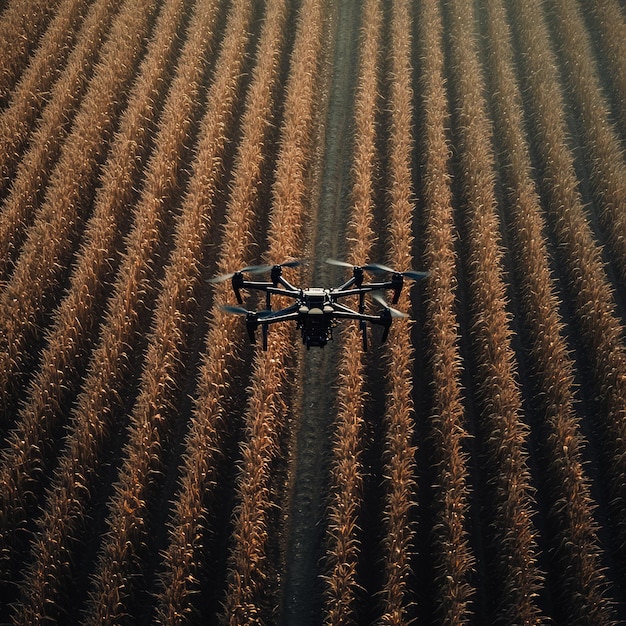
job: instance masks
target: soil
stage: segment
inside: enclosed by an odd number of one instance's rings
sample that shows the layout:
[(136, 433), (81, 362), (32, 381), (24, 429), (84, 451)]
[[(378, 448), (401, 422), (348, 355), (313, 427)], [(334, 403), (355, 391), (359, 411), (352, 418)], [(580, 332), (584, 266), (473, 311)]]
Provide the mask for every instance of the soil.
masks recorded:
[[(337, 343), (330, 342), (324, 349), (303, 350), (300, 365), (300, 404), (292, 441), (289, 517), (287, 524), (286, 557), (280, 619), (280, 624), (301, 626), (321, 623), (322, 582), (318, 565), (323, 553), (325, 498), (327, 491), (331, 427), (333, 419), (336, 390), (334, 386), (337, 372)], [(334, 286), (342, 281), (341, 269), (323, 262), (327, 257), (342, 259), (344, 236), (349, 203), (352, 131), (351, 104), (353, 98), (356, 70), (360, 2), (351, 0), (335, 3), (327, 26), (332, 33), (327, 53), (326, 89), (327, 105), (321, 120), (318, 144), (317, 200), (311, 222), (309, 258), (316, 259), (315, 265), (310, 267), (307, 278), (313, 286)]]

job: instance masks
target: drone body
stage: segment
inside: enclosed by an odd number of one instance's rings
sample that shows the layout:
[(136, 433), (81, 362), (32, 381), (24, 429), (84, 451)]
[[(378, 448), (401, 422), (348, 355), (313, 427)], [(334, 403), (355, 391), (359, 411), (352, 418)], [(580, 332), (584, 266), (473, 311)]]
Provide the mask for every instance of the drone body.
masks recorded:
[[(393, 290), (393, 303), (397, 303), (406, 277), (415, 280), (428, 276), (422, 272), (396, 272), (384, 266), (376, 265), (355, 266), (328, 259), (329, 263), (353, 268), (353, 276), (341, 286), (331, 289), (314, 287), (303, 289), (291, 285), (282, 274), (283, 268), (300, 265), (296, 261), (270, 266), (249, 267), (228, 275), (217, 277), (210, 282), (221, 282), (230, 279), (238, 303), (242, 304), (241, 290), (254, 290), (266, 292), (266, 309), (258, 312), (227, 306), (222, 307), (228, 312), (246, 315), (246, 326), (251, 341), (255, 342), (258, 326), (262, 331), (263, 349), (267, 349), (268, 325), (285, 321), (294, 321), (301, 332), (303, 344), (308, 347), (324, 347), (332, 337), (332, 331), (340, 319), (358, 319), (363, 339), (363, 348), (367, 350), (367, 323), (383, 326), (382, 342), (386, 341), (393, 317), (406, 317), (406, 315), (390, 307), (381, 297), (374, 293), (374, 299), (382, 305), (381, 313), (374, 315), (365, 313), (365, 294), (385, 290)], [(364, 270), (375, 272), (388, 272), (392, 274), (391, 279), (383, 282), (364, 282)], [(294, 303), (280, 310), (272, 311), (271, 300), (272, 294), (293, 298)], [(267, 282), (250, 281), (244, 278), (244, 273), (260, 273), (271, 271), (271, 279)], [(358, 310), (352, 309), (338, 300), (349, 297), (358, 297)]]

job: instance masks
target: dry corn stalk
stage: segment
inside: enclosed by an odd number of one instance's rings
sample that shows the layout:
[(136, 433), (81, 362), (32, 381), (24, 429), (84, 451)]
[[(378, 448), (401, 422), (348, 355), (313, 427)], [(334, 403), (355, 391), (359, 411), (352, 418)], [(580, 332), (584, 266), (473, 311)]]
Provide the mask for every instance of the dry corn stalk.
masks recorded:
[(546, 419), (548, 467), (544, 470), (554, 497), (551, 513), (557, 533), (553, 540), (556, 566), (554, 575), (561, 597), (561, 602), (570, 624), (585, 619), (587, 624), (610, 624), (612, 619), (610, 609), (603, 593), (606, 583), (599, 562), (599, 549), (588, 482), (584, 474), (580, 449), (583, 442), (575, 412), (573, 392), (573, 367), (563, 335), (557, 297), (550, 273), (547, 247), (543, 236), (544, 224), (538, 194), (533, 180), (528, 141), (525, 135), (521, 92), (514, 73), (512, 43), (504, 9), (500, 0), (491, 0), (487, 2), (488, 14), (487, 22), (492, 62), (491, 73), (494, 83), (495, 118), (502, 152), (505, 156), (505, 178), (511, 209), (511, 230), (521, 287), (521, 307), (532, 337), (533, 368), (539, 380), (539, 402)]
[(86, 95), (52, 174), (44, 202), (37, 219), (28, 232), (28, 236), (9, 282), (0, 299), (0, 407), (5, 404), (5, 395), (18, 386), (28, 343), (41, 337), (45, 308), (58, 297), (61, 274), (68, 265), (89, 208), (99, 172), (99, 161), (104, 158), (122, 107), (119, 93), (128, 87), (134, 75), (150, 27), (150, 19), (156, 8), (154, 0), (142, 0), (129, 6), (127, 2), (114, 23), (110, 38), (105, 46)]
[(499, 223), (494, 187), (495, 165), (491, 143), (492, 131), (483, 94), (484, 86), (474, 31), (476, 20), (473, 3), (465, 0), (452, 0), (448, 3), (453, 72), (457, 97), (457, 119), (468, 254), (465, 264), (468, 274), (473, 349), (476, 366), (475, 378), (482, 425), (480, 434), (483, 445), (490, 503), (488, 507), (492, 532), (490, 542), (496, 558), (491, 564), (496, 595), (494, 618), (523, 624), (539, 624), (542, 618), (536, 599), (542, 580), (537, 564), (536, 532), (531, 519), (533, 503), (525, 448), (527, 428), (522, 418), (521, 396), (515, 375), (515, 359), (512, 347), (499, 240)]
[(135, 210), (134, 226), (127, 240), (127, 250), (121, 263), (98, 346), (92, 356), (87, 376), (74, 413), (66, 450), (60, 460), (41, 520), (39, 535), (33, 546), (33, 567), (29, 570), (22, 588), (23, 600), (18, 613), (26, 621), (55, 607), (52, 599), (61, 592), (59, 588), (65, 579), (58, 574), (70, 567), (70, 546), (78, 533), (90, 498), (92, 485), (102, 459), (115, 411), (119, 388), (128, 367), (127, 349), (136, 338), (138, 312), (149, 289), (149, 262), (160, 240), (164, 211), (175, 190), (182, 156), (197, 109), (199, 86), (207, 67), (207, 55), (212, 44), (217, 3), (199, 6), (194, 11), (175, 77), (170, 88), (161, 119), (154, 152), (149, 162), (142, 193)]
[(612, 509), (619, 538), (621, 560), (625, 563), (626, 556), (626, 349), (623, 342), (624, 330), (617, 319), (613, 297), (603, 266), (600, 250), (585, 216), (574, 166), (574, 157), (568, 145), (563, 97), (559, 87), (554, 55), (551, 50), (545, 17), (538, 1), (530, 0), (513, 8), (514, 25), (521, 43), (528, 52), (523, 58), (524, 80), (530, 95), (530, 112), (533, 124), (534, 140), (541, 163), (540, 173), (546, 187), (546, 207), (550, 225), (559, 243), (559, 252), (566, 269), (577, 323), (594, 375), (594, 384), (602, 405), (602, 414), (599, 421), (601, 443), (605, 458)]
[[(279, 454), (286, 409), (280, 390), (286, 388), (289, 362), (294, 352), (292, 328), (281, 326), (271, 334), (267, 352), (257, 351), (254, 360), (254, 371), (248, 393), (245, 440), (242, 450), (242, 463), (238, 478), (233, 541), (229, 562), (228, 584), (224, 619), (229, 625), (264, 622), (275, 608), (272, 565), (267, 553), (269, 535), (277, 530), (268, 526), (268, 515), (275, 504), (269, 490), (272, 467)], [(274, 264), (298, 255), (301, 249), (307, 198), (311, 195), (307, 183), (312, 157), (310, 146), (316, 107), (316, 90), (319, 80), (319, 68), (325, 10), (322, 0), (305, 0), (300, 9), (296, 36), (285, 97), (285, 107), (273, 193), (266, 258)]]
[[(360, 553), (358, 520), (362, 498), (363, 474), (361, 459), (361, 435), (364, 405), (364, 360), (358, 327), (354, 322), (342, 329), (337, 402), (338, 404), (332, 453), (331, 481), (326, 542), (324, 623), (329, 625), (352, 623), (355, 619), (355, 604), (358, 585), (356, 571)], [(376, 121), (379, 104), (379, 70), (383, 15), (380, 0), (368, 0), (363, 4), (360, 43), (360, 61), (355, 98), (354, 120), (355, 132), (352, 167), (352, 207), (349, 221), (347, 239), (349, 243), (348, 261), (356, 265), (366, 263), (375, 238), (372, 225), (376, 166), (378, 158), (376, 147)]]
[(99, 304), (106, 295), (106, 281), (115, 265), (115, 252), (121, 245), (122, 222), (134, 195), (133, 186), (138, 184), (140, 169), (146, 158), (145, 140), (157, 116), (166, 86), (165, 77), (174, 59), (178, 31), (181, 27), (184, 0), (174, 0), (165, 5), (155, 29), (155, 33), (121, 121), (120, 129), (101, 177), (101, 186), (95, 200), (93, 214), (86, 226), (84, 239), (79, 251), (67, 294), (56, 311), (54, 321), (41, 356), (39, 369), (29, 387), (15, 428), (8, 439), (8, 445), (2, 452), (0, 471), (0, 505), (3, 532), (11, 533), (13, 528), (21, 526), (31, 514), (34, 501), (30, 486), (37, 473), (47, 471), (49, 451), (54, 440), (52, 435), (65, 418), (64, 408), (77, 388), (84, 359), (81, 355), (91, 347), (101, 312)]
[[(224, 423), (224, 407), (239, 356), (238, 345), (244, 340), (240, 320), (221, 312), (219, 303), (227, 301), (229, 285), (219, 285), (206, 342), (206, 353), (201, 370), (195, 409), (186, 446), (185, 461), (168, 544), (164, 557), (165, 565), (159, 597), (159, 621), (164, 624), (181, 624), (190, 619), (201, 573), (200, 549), (211, 519), (211, 512), (207, 507), (216, 478), (217, 466), (222, 453), (222, 437), (227, 427)], [(267, 145), (266, 140), (273, 113), (280, 55), (283, 45), (283, 30), (286, 20), (286, 0), (275, 0), (268, 4), (256, 58), (256, 63), (242, 121), (242, 138), (236, 159), (218, 268), (221, 274), (249, 264), (249, 250), (252, 244), (258, 186), (267, 155), (260, 147)]]
[(425, 116), (423, 134), (424, 173), (423, 194), (427, 217), (425, 258), (427, 266), (431, 273), (426, 285), (426, 315), (425, 324), (430, 350), (429, 365), (433, 398), (432, 414), (429, 418), (436, 470), (434, 542), (435, 546), (435, 580), (437, 591), (435, 609), (443, 624), (458, 625), (468, 623), (471, 610), (470, 600), (474, 590), (469, 580), (474, 558), (469, 544), (467, 526), (469, 493), (466, 460), (463, 444), (466, 438), (460, 376), (461, 368), (458, 325), (455, 309), (456, 284), (457, 280), (455, 243), (457, 235), (455, 226), (449, 170), (451, 153), (446, 134), (449, 123), (448, 100), (444, 71), (443, 28), (441, 9), (437, 0), (425, 1), (419, 19), (424, 65), (421, 81)]
[(236, 0), (231, 7), (224, 37), (207, 98), (206, 113), (202, 122), (192, 175), (175, 229), (175, 245), (163, 278), (153, 318), (151, 335), (142, 372), (139, 395), (132, 412), (129, 427), (129, 439), (113, 497), (109, 505), (109, 532), (101, 550), (99, 562), (94, 575), (87, 624), (116, 623), (132, 598), (133, 586), (130, 582), (142, 573), (142, 546), (148, 541), (149, 513), (154, 475), (162, 469), (162, 444), (173, 418), (171, 409), (180, 381), (184, 351), (199, 281), (203, 252), (208, 242), (214, 194), (220, 179), (223, 153), (230, 135), (240, 90), (240, 80), (247, 47), (254, 4), (247, 0)]

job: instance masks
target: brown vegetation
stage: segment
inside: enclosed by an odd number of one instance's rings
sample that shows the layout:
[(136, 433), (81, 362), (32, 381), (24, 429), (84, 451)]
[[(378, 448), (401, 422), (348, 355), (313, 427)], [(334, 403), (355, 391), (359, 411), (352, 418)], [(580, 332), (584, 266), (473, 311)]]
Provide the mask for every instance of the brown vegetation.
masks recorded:
[(39, 368), (28, 389), (24, 403), (20, 409), (16, 428), (12, 431), (2, 455), (0, 474), (0, 508), (3, 512), (1, 529), (12, 537), (12, 529), (23, 525), (32, 510), (35, 498), (30, 486), (36, 475), (47, 470), (59, 422), (64, 420), (67, 401), (77, 390), (76, 379), (80, 379), (85, 351), (91, 346), (101, 311), (99, 303), (106, 294), (106, 281), (115, 262), (115, 253), (120, 241), (124, 214), (134, 195), (132, 186), (137, 184), (139, 166), (146, 160), (145, 139), (156, 118), (164, 89), (164, 79), (175, 51), (176, 33), (181, 27), (183, 0), (173, 0), (164, 7), (122, 120), (107, 162), (104, 167), (92, 215), (86, 226), (82, 246), (78, 253), (67, 294), (55, 312), (54, 323), (48, 334), (46, 347), (42, 352)]
[(67, 54), (71, 51), (77, 31), (87, 10), (87, 3), (83, 0), (65, 0), (43, 37), (35, 55), (12, 93), (10, 105), (0, 116), (0, 144), (2, 148), (0, 155), (0, 189), (4, 190), (12, 174), (12, 166), (19, 157), (20, 151), (41, 108), (45, 103), (50, 87), (60, 73)]
[(29, 54), (34, 47), (36, 42), (58, 4), (60, 0), (26, 0), (26, 2), (12, 2), (2, 13), (0, 23), (0, 104), (5, 104), (10, 97), (13, 86), (29, 61)]
[(450, 169), (450, 146), (445, 133), (449, 124), (448, 101), (444, 73), (443, 32), (441, 9), (436, 1), (424, 2), (419, 19), (422, 44), (423, 70), (421, 80), (424, 115), (422, 147), (423, 159), (423, 195), (427, 221), (425, 251), (426, 266), (431, 274), (426, 286), (427, 300), (425, 327), (430, 348), (430, 377), (433, 396), (430, 433), (433, 440), (436, 480), (434, 534), (436, 606), (443, 624), (468, 624), (470, 612), (469, 603), (473, 590), (468, 580), (473, 559), (468, 539), (467, 524), (469, 496), (467, 482), (466, 455), (462, 446), (467, 437), (460, 379), (462, 365), (459, 350), (458, 325), (454, 305), (457, 284), (455, 242), (457, 238), (452, 201)]
[(28, 236), (9, 282), (0, 297), (0, 407), (6, 407), (6, 395), (16, 388), (23, 370), (28, 343), (39, 339), (45, 319), (43, 305), (58, 297), (62, 271), (68, 265), (79, 229), (85, 217), (86, 206), (95, 186), (100, 160), (104, 158), (121, 106), (119, 92), (127, 88), (135, 70), (155, 5), (151, 0), (127, 1), (113, 26), (113, 34), (106, 45), (85, 98), (53, 172), (44, 203), (35, 222), (28, 232)]
[[(258, 0), (0, 0), (0, 590), (1, 623), (228, 623), (429, 624), (554, 623), (609, 626), (626, 619), (623, 582), (626, 560), (626, 351), (624, 327), (624, 14), (617, 0), (482, 0)], [(251, 265), (305, 257), (312, 249), (357, 264), (380, 261), (399, 270), (430, 270), (429, 278), (415, 287), (407, 280), (397, 306), (414, 319), (394, 319), (387, 342), (364, 351), (358, 322), (338, 322), (333, 343), (304, 355), (294, 324), (272, 324), (267, 349), (249, 344), (244, 321), (221, 308), (234, 300), (229, 283), (208, 284), (206, 279)], [(311, 276), (328, 275), (312, 252), (303, 269), (285, 268), (287, 279), (305, 289)], [(248, 310), (264, 307), (257, 293), (245, 293)], [(381, 310), (367, 297), (368, 313)]]
[(23, 588), (24, 601), (20, 610), (24, 618), (46, 614), (54, 608), (54, 599), (62, 579), (58, 572), (70, 569), (71, 561), (68, 557), (74, 538), (80, 529), (82, 520), (115, 418), (120, 389), (130, 364), (129, 348), (136, 341), (139, 316), (149, 288), (149, 263), (162, 235), (161, 228), (165, 204), (174, 194), (184, 142), (193, 119), (200, 81), (206, 68), (207, 48), (210, 44), (215, 15), (215, 5), (195, 10), (174, 81), (166, 101), (154, 152), (150, 160), (142, 194), (136, 207), (134, 225), (128, 237), (127, 252), (122, 261), (98, 345), (91, 358), (88, 373), (75, 409), (66, 450), (59, 462), (40, 524), (39, 537), (32, 548), (36, 556)]
[[(32, 223), (38, 210), (43, 202), (46, 184), (51, 176), (76, 113), (79, 108), (115, 10), (119, 7), (120, 1), (101, 0), (92, 6), (78, 35), (76, 44), (60, 77), (52, 86), (46, 105), (33, 130), (24, 155), (17, 165), (0, 218), (0, 278), (9, 278), (26, 235), (26, 230)], [(19, 158), (19, 147), (28, 139), (15, 118), (20, 112), (19, 101), (14, 100), (11, 106), (2, 116), (7, 125), (3, 132), (3, 149), (1, 158), (3, 175), (0, 187), (4, 192), (9, 180), (6, 176)]]
[[(286, 412), (285, 399), (279, 391), (288, 389), (287, 374), (294, 347), (294, 335), (291, 328), (283, 327), (273, 329), (266, 352), (256, 351), (245, 416), (246, 421), (241, 463), (237, 485), (237, 499), (230, 557), (224, 620), (230, 624), (266, 622), (275, 601), (276, 587), (275, 570), (268, 555), (270, 536), (279, 530), (270, 526), (269, 514), (276, 505), (270, 486), (272, 472), (280, 455)], [(319, 59), (322, 47), (322, 27), (325, 22), (324, 3), (319, 0), (305, 0), (300, 8), (292, 61), (285, 93), (285, 106), (275, 178), (273, 186), (266, 259), (274, 264), (298, 255), (302, 246), (303, 230), (307, 204), (311, 191), (308, 185), (307, 167), (311, 161), (310, 146), (316, 109), (316, 87), (319, 83)]]
[[(218, 286), (207, 338), (205, 358), (201, 369), (195, 410), (186, 444), (186, 457), (167, 549), (164, 556), (165, 565), (159, 602), (160, 623), (174, 624), (185, 623), (191, 616), (194, 596), (199, 586), (199, 552), (210, 529), (210, 493), (217, 481), (218, 464), (222, 453), (224, 433), (228, 428), (225, 424), (224, 397), (229, 394), (234, 381), (231, 373), (240, 357), (239, 345), (244, 338), (240, 321), (222, 312), (218, 305), (228, 301), (229, 285)], [(265, 143), (275, 106), (274, 100), (281, 52), (284, 42), (283, 32), (287, 8), (284, 0), (276, 0), (268, 4), (256, 56), (257, 60), (242, 119), (242, 137), (235, 164), (218, 269), (222, 273), (228, 273), (234, 267), (244, 267), (251, 261), (248, 250), (252, 247), (258, 185), (266, 156), (260, 148)]]
[[(382, 624), (404, 624), (408, 622), (409, 608), (413, 603), (411, 560), (414, 533), (411, 516), (416, 490), (414, 434), (415, 430), (412, 391), (413, 350), (409, 323), (393, 323), (386, 346), (387, 372), (387, 402), (384, 422), (386, 427), (384, 456), (385, 460), (384, 472), (386, 492), (384, 519), (385, 534), (383, 539), (385, 571)], [(412, 75), (410, 58), (412, 17), (409, 5), (405, 0), (398, 0), (393, 3), (391, 22), (391, 56), (388, 73), (391, 128), (389, 139), (389, 200), (388, 251), (386, 260), (390, 266), (402, 270), (413, 267), (412, 245), (413, 241), (412, 224), (414, 209), (411, 167), (413, 143)], [(405, 291), (400, 302), (400, 309), (408, 310), (409, 297)]]
[(102, 548), (86, 623), (93, 624), (116, 623), (134, 591), (128, 581), (141, 575), (141, 548), (148, 540), (147, 507), (153, 492), (154, 475), (162, 469), (162, 448), (172, 415), (170, 409), (179, 383), (186, 336), (200, 276), (202, 253), (206, 246), (211, 223), (211, 210), (220, 174), (224, 148), (229, 136), (238, 95), (252, 14), (254, 5), (248, 0), (239, 0), (231, 6), (224, 38), (207, 98), (206, 115), (200, 126), (200, 139), (197, 147), (192, 176), (175, 228), (175, 243), (164, 277), (153, 317), (151, 335), (144, 363), (138, 398), (130, 416), (129, 437), (107, 520), (110, 531)]
[(574, 157), (568, 146), (562, 97), (556, 75), (555, 60), (550, 47), (546, 23), (540, 7), (534, 0), (516, 7), (515, 16), (520, 42), (530, 53), (524, 57), (525, 80), (532, 100), (530, 104), (537, 148), (540, 157), (549, 219), (560, 247), (560, 253), (568, 275), (571, 297), (576, 310), (576, 321), (591, 364), (596, 388), (602, 404), (601, 417), (598, 425), (602, 430), (602, 447), (606, 457), (606, 471), (609, 482), (611, 505), (618, 530), (622, 563), (626, 546), (626, 351), (624, 345), (624, 330), (616, 316), (612, 291), (603, 267), (600, 250), (585, 216), (574, 167)]
[[(326, 583), (324, 617), (325, 623), (335, 625), (355, 622), (356, 597), (359, 584), (356, 571), (361, 549), (358, 522), (363, 493), (363, 473), (361, 457), (364, 401), (364, 377), (365, 363), (362, 350), (360, 331), (356, 322), (350, 322), (341, 332), (342, 345), (339, 366), (337, 413), (335, 420), (326, 547), (325, 579)], [(347, 236), (349, 247), (347, 261), (356, 265), (367, 263), (376, 235), (372, 229), (374, 205), (375, 176), (378, 158), (376, 152), (376, 124), (379, 101), (379, 64), (382, 22), (382, 8), (379, 0), (366, 0), (363, 6), (362, 16), (359, 72), (355, 98), (354, 125), (355, 129), (352, 166), (352, 206)]]
[(533, 369), (539, 381), (538, 403), (545, 417), (545, 431), (548, 445), (546, 474), (554, 496), (551, 512), (556, 533), (554, 548), (558, 567), (559, 588), (569, 623), (606, 624), (611, 620), (609, 607), (603, 596), (605, 582), (599, 563), (599, 551), (588, 481), (584, 473), (580, 448), (584, 444), (576, 415), (573, 382), (573, 365), (563, 336), (557, 298), (550, 271), (547, 247), (543, 234), (545, 226), (533, 178), (528, 143), (524, 134), (521, 94), (513, 72), (513, 54), (510, 35), (503, 6), (496, 0), (486, 3), (489, 10), (488, 30), (493, 63), (492, 75), (497, 96), (494, 100), (498, 135), (507, 164), (505, 181), (510, 202), (511, 231), (516, 253), (516, 265), (522, 293), (521, 307), (532, 338)]
[(548, 5), (554, 13), (555, 24), (565, 59), (568, 78), (577, 108), (585, 147), (589, 152), (590, 176), (601, 221), (610, 243), (609, 247), (622, 281), (626, 283), (626, 167), (625, 156), (620, 144), (620, 138), (610, 118), (609, 107), (603, 92), (591, 47), (590, 39), (575, 3), (556, 0)]
[(522, 418), (521, 397), (515, 374), (515, 360), (511, 345), (510, 317), (507, 308), (494, 180), (495, 164), (491, 143), (492, 131), (483, 94), (484, 88), (474, 32), (475, 17), (471, 1), (451, 0), (448, 13), (452, 40), (452, 70), (456, 87), (457, 113), (456, 126), (460, 150), (461, 181), (463, 198), (463, 220), (467, 232), (465, 265), (467, 269), (476, 392), (479, 400), (481, 425), (478, 429), (490, 502), (488, 512), (493, 535), (489, 540), (497, 549), (497, 559), (491, 563), (493, 584), (497, 588), (494, 619), (515, 623), (538, 624), (542, 618), (535, 598), (542, 578), (537, 566), (535, 531), (532, 522), (532, 495), (526, 457), (527, 427)]

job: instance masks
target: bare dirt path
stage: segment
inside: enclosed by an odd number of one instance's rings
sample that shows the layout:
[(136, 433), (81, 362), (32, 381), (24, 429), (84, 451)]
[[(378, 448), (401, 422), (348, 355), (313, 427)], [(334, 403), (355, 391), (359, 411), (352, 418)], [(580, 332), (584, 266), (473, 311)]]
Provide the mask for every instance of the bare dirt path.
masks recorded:
[[(324, 523), (323, 519), (328, 480), (328, 455), (330, 447), (330, 431), (333, 419), (337, 362), (337, 345), (331, 342), (324, 349), (305, 351), (301, 361), (301, 403), (298, 421), (294, 430), (289, 513), (280, 624), (301, 626), (321, 623), (321, 600), (322, 588), (318, 564), (323, 552)], [(329, 53), (328, 103), (323, 132), (320, 136), (319, 196), (316, 215), (312, 218), (310, 257), (312, 261), (307, 278), (314, 286), (332, 286), (341, 282), (343, 275), (338, 269), (323, 262), (327, 257), (342, 258), (344, 235), (350, 197), (350, 179), (352, 132), (352, 111), (358, 43), (360, 4), (357, 0), (344, 0), (334, 4), (329, 25), (333, 33)]]

